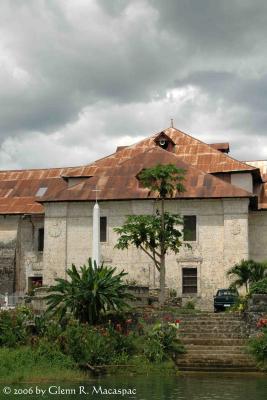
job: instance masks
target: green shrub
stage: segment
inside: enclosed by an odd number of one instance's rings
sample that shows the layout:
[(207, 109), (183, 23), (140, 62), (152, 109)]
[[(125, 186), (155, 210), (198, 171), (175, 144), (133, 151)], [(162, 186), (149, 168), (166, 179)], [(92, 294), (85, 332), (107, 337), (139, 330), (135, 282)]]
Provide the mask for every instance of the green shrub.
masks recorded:
[(32, 315), (29, 309), (25, 307), (21, 307), (14, 310), (6, 310), (0, 311), (0, 346), (13, 347), (17, 346), (19, 344), (25, 344), (27, 340), (28, 336), (28, 330), (27, 326), (29, 321), (32, 319)]
[(235, 302), (228, 310), (230, 312), (235, 311), (242, 312), (246, 310), (247, 309), (248, 301), (248, 295), (243, 296), (239, 295)]
[(76, 321), (72, 321), (67, 327), (65, 331), (59, 336), (58, 341), (60, 348), (64, 354), (69, 355), (78, 363), (82, 364), (87, 363), (91, 365), (116, 364), (117, 360), (122, 358), (124, 359), (134, 352), (135, 349), (132, 335), (125, 336), (111, 327), (107, 328), (95, 328), (91, 327), (87, 324), (80, 324)]
[(267, 363), (267, 327), (264, 327), (258, 334), (257, 336), (249, 340), (249, 349), (252, 355), (256, 356), (255, 357), (258, 361)]
[(185, 309), (190, 310), (194, 310), (195, 308), (195, 301), (193, 300), (189, 300), (185, 303), (184, 307)]
[(267, 277), (251, 285), (250, 290), (250, 294), (267, 294)]
[(161, 324), (157, 324), (146, 334), (144, 346), (144, 353), (148, 360), (154, 362), (160, 362), (171, 357), (171, 358), (175, 358), (179, 353), (184, 353), (184, 348), (181, 343), (177, 336), (177, 328), (170, 324)]
[(46, 297), (48, 306), (48, 312), (52, 311), (59, 314), (60, 318), (65, 316), (68, 311), (72, 313), (74, 317), (82, 323), (87, 323), (94, 324), (99, 323), (101, 316), (109, 311), (116, 311), (123, 310), (127, 305), (126, 301), (134, 297), (127, 292), (127, 285), (123, 284), (123, 279), (126, 273), (122, 272), (116, 273), (116, 268), (103, 265), (98, 266), (89, 259), (88, 264), (81, 267), (79, 272), (74, 264), (67, 270), (68, 280), (60, 278), (56, 278), (56, 285), (49, 288), (47, 292), (51, 293)]

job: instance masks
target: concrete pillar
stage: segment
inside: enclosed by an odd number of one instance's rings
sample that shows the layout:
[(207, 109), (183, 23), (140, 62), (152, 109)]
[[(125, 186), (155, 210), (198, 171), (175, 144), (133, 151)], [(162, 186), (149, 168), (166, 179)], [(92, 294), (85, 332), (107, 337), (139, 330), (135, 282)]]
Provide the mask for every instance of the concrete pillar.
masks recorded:
[(93, 229), (92, 256), (92, 261), (96, 263), (97, 267), (100, 263), (100, 209), (98, 204), (97, 202), (94, 206), (93, 211)]

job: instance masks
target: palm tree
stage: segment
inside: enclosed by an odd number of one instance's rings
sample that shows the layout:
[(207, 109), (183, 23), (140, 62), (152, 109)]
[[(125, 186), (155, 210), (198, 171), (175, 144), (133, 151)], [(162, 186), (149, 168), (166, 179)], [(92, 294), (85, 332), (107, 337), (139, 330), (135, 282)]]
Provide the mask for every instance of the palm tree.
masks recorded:
[(76, 266), (72, 264), (71, 268), (66, 271), (70, 279), (68, 280), (57, 278), (56, 284), (48, 289), (49, 295), (46, 296), (48, 307), (47, 312), (51, 312), (58, 313), (61, 319), (69, 310), (81, 323), (87, 322), (91, 324), (97, 323), (102, 315), (111, 310), (119, 311), (128, 306), (125, 300), (133, 298), (127, 291), (127, 286), (123, 283), (122, 278), (127, 274), (123, 272), (115, 274), (116, 268), (102, 265), (98, 266), (89, 259), (88, 265), (83, 265), (78, 273)]
[(235, 264), (232, 268), (227, 271), (227, 276), (236, 278), (235, 279), (230, 286), (236, 288), (240, 287), (245, 286), (246, 290), (248, 294), (249, 284), (256, 282), (262, 279), (266, 275), (267, 269), (266, 262), (256, 262), (253, 260), (242, 260), (239, 264)]
[(267, 265), (266, 261), (262, 262), (255, 262), (251, 263), (251, 268), (250, 266), (251, 271), (251, 275), (249, 283), (254, 283), (259, 281), (266, 277), (267, 273)]

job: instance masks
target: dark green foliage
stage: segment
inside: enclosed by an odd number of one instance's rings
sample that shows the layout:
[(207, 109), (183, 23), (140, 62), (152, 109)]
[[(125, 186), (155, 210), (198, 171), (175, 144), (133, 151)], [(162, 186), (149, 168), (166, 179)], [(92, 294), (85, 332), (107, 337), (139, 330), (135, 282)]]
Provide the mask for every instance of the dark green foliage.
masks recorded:
[(8, 381), (12, 380), (16, 382), (27, 379), (28, 383), (31, 377), (37, 375), (41, 381), (47, 375), (53, 379), (60, 377), (61, 371), (69, 371), (69, 378), (75, 374), (74, 370), (75, 364), (71, 357), (64, 355), (54, 343), (49, 343), (42, 341), (39, 345), (34, 347), (26, 346), (21, 346), (17, 348), (0, 348), (0, 357), (1, 361), (0, 366), (0, 380), (6, 384)]
[(265, 279), (260, 280), (257, 282), (251, 285), (250, 290), (250, 294), (267, 294), (267, 277), (263, 278)]
[(119, 249), (127, 249), (130, 245), (134, 245), (135, 247), (140, 248), (146, 252), (149, 252), (150, 256), (156, 264), (158, 269), (160, 269), (160, 261), (158, 251), (164, 235), (163, 253), (166, 254), (168, 250), (172, 251), (177, 254), (182, 243), (182, 235), (181, 231), (177, 226), (182, 224), (181, 216), (172, 214), (166, 212), (164, 215), (164, 232), (161, 228), (161, 216), (158, 212), (154, 215), (134, 215), (128, 216), (122, 227), (115, 228), (114, 231), (119, 234), (119, 238), (115, 247)]
[(249, 349), (250, 353), (260, 362), (265, 363), (267, 367), (267, 327), (263, 327), (256, 337), (250, 339), (249, 344)]
[(190, 310), (194, 310), (195, 308), (195, 301), (191, 300), (189, 300), (185, 303), (184, 307), (185, 309)]
[(144, 347), (144, 353), (148, 360), (154, 362), (161, 362), (166, 359), (171, 358), (175, 358), (179, 354), (184, 353), (184, 348), (177, 336), (177, 328), (170, 324), (162, 324), (158, 323), (146, 335)]
[(142, 170), (138, 177), (144, 186), (150, 189), (151, 191), (159, 193), (159, 198), (174, 197), (176, 192), (181, 193), (185, 191), (185, 189), (182, 183), (184, 180), (185, 170), (176, 167), (175, 165), (171, 164), (164, 165), (158, 164), (157, 166), (150, 168)]
[(227, 273), (228, 276), (236, 278), (230, 286), (234, 288), (238, 288), (244, 286), (246, 287), (246, 291), (248, 292), (249, 285), (254, 283), (262, 279), (266, 276), (267, 272), (267, 266), (266, 262), (257, 262), (253, 260), (242, 260), (239, 264), (235, 264)]
[(126, 300), (133, 298), (127, 291), (127, 287), (123, 282), (122, 278), (127, 274), (123, 272), (116, 273), (116, 268), (102, 265), (100, 266), (93, 265), (90, 258), (87, 265), (81, 267), (79, 273), (74, 265), (66, 271), (70, 279), (68, 280), (57, 278), (56, 284), (48, 289), (50, 293), (46, 298), (48, 301), (48, 312), (53, 311), (58, 313), (61, 318), (65, 316), (68, 311), (72, 313), (80, 322), (86, 322), (93, 324), (99, 322), (101, 316), (111, 310), (119, 311), (127, 307)]
[(166, 272), (165, 259), (168, 250), (178, 253), (181, 243), (182, 232), (176, 227), (183, 223), (179, 215), (173, 215), (169, 213), (165, 213), (164, 206), (165, 199), (173, 197), (186, 190), (183, 185), (185, 170), (177, 168), (174, 164), (163, 165), (159, 164), (154, 167), (148, 168), (143, 170), (139, 173), (138, 178), (144, 186), (153, 192), (157, 193), (160, 199), (161, 207), (159, 212), (158, 209), (155, 215), (149, 215), (129, 216), (123, 226), (113, 230), (120, 235), (116, 247), (120, 249), (126, 249), (131, 245), (141, 249), (153, 260), (155, 266), (160, 274), (160, 288), (159, 303), (163, 306), (165, 299), (165, 276)]
[(133, 340), (131, 335), (125, 336), (120, 333), (115, 331), (112, 327), (106, 328), (94, 328), (90, 327), (86, 324), (79, 324), (73, 320), (64, 332), (58, 337), (58, 342), (63, 353), (69, 355), (79, 364), (99, 365), (116, 363), (116, 359), (123, 354), (129, 356), (133, 351)]
[(24, 307), (22, 307), (15, 310), (4, 311), (0, 311), (0, 346), (13, 347), (17, 346), (17, 345), (26, 343), (28, 335), (27, 322), (32, 318), (30, 310)]

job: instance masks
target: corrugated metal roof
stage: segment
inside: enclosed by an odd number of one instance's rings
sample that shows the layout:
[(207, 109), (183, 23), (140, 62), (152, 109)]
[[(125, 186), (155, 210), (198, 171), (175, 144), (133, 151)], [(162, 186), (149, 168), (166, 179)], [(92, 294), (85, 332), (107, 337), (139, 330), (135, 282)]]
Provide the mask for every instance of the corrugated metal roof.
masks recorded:
[(211, 147), (215, 149), (224, 153), (229, 153), (230, 149), (229, 143), (214, 143), (210, 144)]
[[(38, 169), (9, 171), (0, 171), (0, 214), (40, 213), (44, 211), (43, 206), (35, 201), (45, 200), (50, 201), (75, 200), (92, 200), (96, 197), (93, 190), (97, 184), (101, 191), (97, 196), (105, 200), (136, 198), (148, 198), (148, 190), (140, 188), (136, 176), (140, 169), (159, 163), (174, 163), (179, 166), (183, 166), (187, 171), (185, 184), (187, 191), (181, 196), (185, 198), (230, 197), (247, 197), (252, 195), (238, 188), (213, 176), (209, 173), (223, 173), (231, 171), (245, 171), (258, 172), (257, 168), (238, 161), (202, 142), (174, 128), (169, 128), (163, 131), (172, 140), (174, 145), (172, 153), (161, 149), (157, 146), (155, 140), (161, 132), (141, 141), (134, 145), (120, 149), (119, 151), (107, 157), (101, 159), (89, 165), (65, 168)], [(73, 185), (69, 189), (67, 181), (61, 177), (87, 177), (86, 181)], [(35, 197), (39, 187), (47, 187), (47, 191), (43, 197)]]
[(186, 172), (184, 185), (187, 192), (176, 196), (180, 198), (211, 198), (234, 197), (252, 197), (252, 194), (242, 189), (236, 187), (200, 170), (197, 168), (186, 163), (179, 157), (175, 154), (164, 150), (158, 147), (152, 147), (117, 165), (112, 168), (107, 168), (106, 164), (101, 168), (99, 167), (96, 175), (74, 186), (61, 190), (56, 194), (46, 195), (39, 201), (86, 201), (95, 199), (95, 188), (99, 189), (98, 196), (99, 200), (113, 200), (155, 198), (156, 194), (151, 193), (146, 189), (141, 187), (137, 178), (138, 174), (142, 169), (151, 167), (159, 163), (164, 164), (174, 164), (178, 167), (184, 169)]
[(155, 138), (163, 132), (172, 140), (175, 145), (173, 150), (183, 161), (200, 169), (208, 173), (212, 173), (236, 171), (247, 171), (258, 170), (256, 168), (234, 159), (228, 155), (217, 150), (210, 145), (204, 143), (199, 140), (194, 138), (187, 134), (174, 128), (168, 128), (161, 132), (156, 134), (133, 145), (125, 148), (109, 156), (99, 160), (87, 166), (79, 167), (68, 172), (68, 176), (94, 175), (99, 168), (115, 166), (119, 163), (131, 158), (149, 148), (156, 147)]

